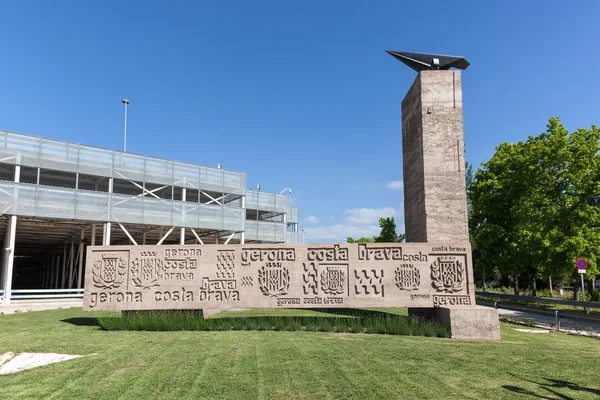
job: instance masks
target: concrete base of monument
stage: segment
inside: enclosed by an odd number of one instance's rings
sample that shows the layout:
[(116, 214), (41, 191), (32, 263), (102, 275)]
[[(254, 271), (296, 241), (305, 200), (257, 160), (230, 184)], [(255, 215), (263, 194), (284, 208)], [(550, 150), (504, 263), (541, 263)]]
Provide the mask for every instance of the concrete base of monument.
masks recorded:
[(451, 330), (451, 337), (458, 339), (500, 340), (500, 335), (499, 316), (497, 310), (493, 308), (483, 307), (475, 307), (473, 308), (409, 308), (408, 311), (410, 316), (419, 316), (429, 318), (445, 324), (449, 326)]

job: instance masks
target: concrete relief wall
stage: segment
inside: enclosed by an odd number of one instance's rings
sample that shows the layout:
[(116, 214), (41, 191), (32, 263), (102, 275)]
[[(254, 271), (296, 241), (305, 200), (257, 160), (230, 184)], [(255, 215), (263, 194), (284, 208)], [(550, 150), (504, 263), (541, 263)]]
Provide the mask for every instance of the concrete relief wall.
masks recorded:
[(451, 244), (404, 243), (396, 244), (275, 245), (242, 245), (90, 246), (87, 252), (84, 310), (139, 310), (162, 309), (241, 308), (397, 307), (475, 307), (470, 245), (463, 243)]

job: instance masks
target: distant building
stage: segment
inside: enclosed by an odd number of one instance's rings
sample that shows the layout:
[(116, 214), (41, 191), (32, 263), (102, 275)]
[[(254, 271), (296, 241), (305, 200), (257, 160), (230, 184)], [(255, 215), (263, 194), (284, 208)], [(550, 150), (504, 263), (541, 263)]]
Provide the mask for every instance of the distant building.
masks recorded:
[(0, 302), (8, 302), (12, 299), (36, 298), (81, 297), (85, 264), (85, 249), (87, 245), (171, 244), (298, 243), (298, 208), (287, 206), (287, 197), (283, 195), (246, 189), (246, 173), (117, 151), (57, 140), (10, 132), (0, 131), (0, 234), (5, 235), (0, 268)]

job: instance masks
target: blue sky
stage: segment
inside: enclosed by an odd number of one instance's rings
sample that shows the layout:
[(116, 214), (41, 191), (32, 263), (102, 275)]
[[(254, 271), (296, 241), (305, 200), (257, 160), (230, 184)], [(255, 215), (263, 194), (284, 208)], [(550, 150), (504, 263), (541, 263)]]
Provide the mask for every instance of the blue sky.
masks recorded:
[(600, 123), (600, 62), (598, 22), (600, 1), (425, 1), (162, 1), (0, 1), (3, 37), (0, 43), (0, 129), (9, 130), (122, 150), (123, 110), (120, 98), (129, 97), (128, 151), (208, 165), (223, 164), (225, 168), (247, 172), (248, 188), (260, 183), (262, 190), (278, 192), (287, 187), (294, 189), (289, 202), (299, 207), (307, 242), (329, 242), (378, 233), (377, 221), (380, 216), (395, 216), (402, 232), (403, 210), (400, 104), (416, 73), (385, 53), (383, 49), (464, 55), (472, 64), (462, 75), (467, 160), (477, 166), (491, 157), (498, 143), (517, 141), (544, 131), (548, 118), (559, 115), (569, 130)]

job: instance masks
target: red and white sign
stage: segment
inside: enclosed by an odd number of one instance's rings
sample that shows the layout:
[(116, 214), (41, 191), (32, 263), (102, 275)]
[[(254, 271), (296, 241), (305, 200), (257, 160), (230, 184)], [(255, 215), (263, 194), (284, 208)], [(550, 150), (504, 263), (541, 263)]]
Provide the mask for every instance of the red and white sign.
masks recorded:
[(588, 265), (586, 260), (582, 258), (578, 258), (576, 261), (576, 266), (579, 271), (578, 272), (582, 274), (586, 273), (586, 269)]

